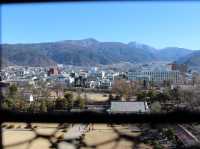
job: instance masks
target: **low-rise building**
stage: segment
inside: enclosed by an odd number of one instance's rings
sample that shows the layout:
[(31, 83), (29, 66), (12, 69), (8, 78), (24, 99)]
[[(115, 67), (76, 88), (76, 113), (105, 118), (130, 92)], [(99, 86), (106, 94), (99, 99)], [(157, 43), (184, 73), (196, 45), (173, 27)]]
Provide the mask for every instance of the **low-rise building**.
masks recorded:
[(33, 94), (30, 92), (23, 92), (22, 94), (25, 100), (29, 102), (33, 102), (34, 100)]
[(114, 113), (142, 113), (149, 112), (149, 108), (147, 102), (142, 102), (144, 101), (138, 102), (134, 102), (118, 101), (112, 101), (111, 104), (109, 111), (109, 112)]

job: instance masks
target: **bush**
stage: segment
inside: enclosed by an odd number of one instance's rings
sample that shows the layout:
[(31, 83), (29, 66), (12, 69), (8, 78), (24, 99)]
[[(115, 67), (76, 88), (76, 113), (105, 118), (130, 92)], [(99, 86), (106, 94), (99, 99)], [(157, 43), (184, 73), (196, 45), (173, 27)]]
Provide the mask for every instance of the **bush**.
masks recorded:
[(175, 133), (174, 129), (170, 128), (165, 132), (165, 135), (171, 140), (175, 140)]
[(152, 144), (152, 140), (146, 140), (148, 139), (144, 140), (144, 143), (147, 144), (151, 145)]
[(151, 108), (152, 112), (161, 112), (161, 108), (162, 108), (160, 103), (157, 101), (156, 101), (151, 104)]
[(163, 146), (157, 141), (153, 141), (153, 143), (152, 143), (154, 147), (154, 149), (163, 149)]

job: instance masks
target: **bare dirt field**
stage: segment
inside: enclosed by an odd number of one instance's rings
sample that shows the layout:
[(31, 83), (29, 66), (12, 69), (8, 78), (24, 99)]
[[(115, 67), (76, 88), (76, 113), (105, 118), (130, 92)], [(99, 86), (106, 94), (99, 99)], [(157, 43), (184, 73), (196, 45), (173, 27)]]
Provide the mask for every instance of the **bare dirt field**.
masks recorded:
[[(58, 128), (58, 124), (34, 124), (31, 126), (35, 127), (35, 131), (31, 130), (32, 129), (26, 128), (26, 123), (6, 123), (7, 126), (11, 126), (12, 124), (12, 128), (3, 128), (3, 140), (4, 148), (7, 149), (51, 149), (51, 144), (49, 138), (45, 139), (41, 137), (34, 138), (38, 135), (36, 134), (41, 134), (44, 136), (49, 136), (54, 135), (51, 138), (51, 141), (55, 141), (52, 138), (56, 139), (59, 137), (63, 138), (63, 137), (66, 132), (61, 129), (56, 129)], [(128, 140), (122, 138), (124, 137), (119, 137), (119, 134), (123, 134), (131, 136), (136, 136), (140, 135), (140, 132), (130, 131), (132, 130), (127, 127), (127, 125), (115, 125), (114, 128), (105, 124), (96, 124), (92, 125), (89, 125), (89, 127), (87, 127), (87, 131), (84, 135), (83, 140), (88, 146), (89, 147), (82, 147), (82, 149), (91, 149), (91, 147), (95, 147), (98, 149), (133, 149), (135, 144), (135, 143), (136, 142)], [(144, 149), (150, 149), (153, 147), (141, 143), (137, 144), (137, 148)], [(67, 146), (63, 144), (61, 145), (60, 145), (59, 149), (63, 149)], [(68, 145), (67, 148), (73, 148)]]
[[(39, 123), (32, 124), (32, 128), (34, 127), (35, 130), (34, 131), (29, 128), (27, 128), (27, 124), (23, 123), (4, 123), (3, 125), (5, 126), (6, 124), (7, 128), (3, 128), (3, 144), (5, 149), (50, 149), (50, 143), (48, 140), (41, 137), (37, 137), (36, 139), (37, 134), (40, 134), (48, 136), (54, 134), (55, 138), (59, 137), (63, 135), (63, 132), (60, 130), (57, 131), (58, 124), (37, 124)], [(56, 130), (56, 134), (55, 132)]]
[[(98, 149), (133, 149), (135, 144), (134, 141), (129, 141), (125, 139), (122, 138), (124, 137), (119, 137), (119, 133), (122, 134), (124, 134), (130, 136), (137, 136), (141, 134), (138, 132), (133, 132), (125, 126), (119, 125), (115, 126), (114, 125), (114, 129), (111, 127), (106, 124), (96, 124), (93, 126), (93, 130), (92, 130), (85, 134), (85, 142), (90, 146), (94, 146)], [(141, 143), (137, 145), (137, 148), (144, 149), (151, 149), (152, 147)], [(114, 132), (116, 131), (114, 130), (115, 129), (119, 132)], [(82, 148), (85, 149), (89, 149), (87, 148)]]
[[(86, 95), (89, 100), (92, 101), (99, 102), (103, 101), (107, 101), (108, 99), (109, 94), (103, 93), (99, 93), (87, 92)], [(73, 92), (74, 97), (76, 98), (77, 94), (76, 92)], [(81, 95), (81, 97), (85, 98), (84, 97), (85, 94), (83, 92)]]

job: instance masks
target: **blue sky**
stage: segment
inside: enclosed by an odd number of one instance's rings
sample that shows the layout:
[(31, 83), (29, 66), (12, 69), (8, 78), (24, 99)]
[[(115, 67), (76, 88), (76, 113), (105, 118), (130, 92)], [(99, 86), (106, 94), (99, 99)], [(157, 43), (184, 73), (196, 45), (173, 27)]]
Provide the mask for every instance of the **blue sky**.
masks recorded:
[(127, 43), (131, 41), (134, 41), (147, 44), (157, 48), (162, 48), (171, 46), (175, 46), (193, 49), (195, 50), (200, 49), (200, 2), (123, 2), (78, 2), (74, 3), (55, 3), (23, 4), (2, 5), (1, 10), (1, 33), (2, 43), (28, 43), (43, 42), (64, 40), (71, 39), (82, 39), (91, 37), (101, 41), (118, 41)]

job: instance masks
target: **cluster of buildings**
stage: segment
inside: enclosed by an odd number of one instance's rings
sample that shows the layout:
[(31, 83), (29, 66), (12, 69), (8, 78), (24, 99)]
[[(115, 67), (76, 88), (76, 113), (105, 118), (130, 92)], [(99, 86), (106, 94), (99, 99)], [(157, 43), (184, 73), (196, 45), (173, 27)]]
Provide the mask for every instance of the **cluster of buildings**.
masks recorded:
[(51, 68), (45, 67), (27, 67), (17, 66), (7, 67), (1, 70), (1, 79), (5, 82), (11, 83), (15, 83), (20, 86), (25, 86), (23, 85), (29, 84), (36, 85), (37, 83), (42, 81), (47, 83), (50, 86), (55, 85), (59, 85), (65, 87), (76, 87), (93, 88), (108, 89), (112, 88), (112, 85), (115, 80), (123, 79), (129, 81), (142, 81), (158, 83), (163, 83), (164, 81), (168, 81), (172, 84), (181, 84), (187, 80), (191, 79), (191, 75), (187, 72), (187, 68), (185, 65), (181, 65), (164, 63), (151, 63), (147, 64), (136, 65), (127, 72), (105, 68), (91, 67), (82, 68), (84, 67), (74, 67), (60, 66)]
[(65, 87), (71, 87), (71, 86), (75, 87), (96, 88), (110, 88), (115, 77), (119, 76), (120, 74), (119, 72), (98, 70), (98, 68), (94, 67), (93, 67), (89, 69), (83, 69), (81, 68), (77, 70), (77, 69), (70, 68), (66, 67), (55, 67), (51, 68), (37, 67), (29, 67), (14, 66), (10, 67), (7, 67), (1, 70), (1, 80), (8, 83), (15, 83), (19, 86), (24, 86), (28, 84), (36, 85), (36, 82), (46, 82), (49, 86), (54, 85), (59, 85)]

